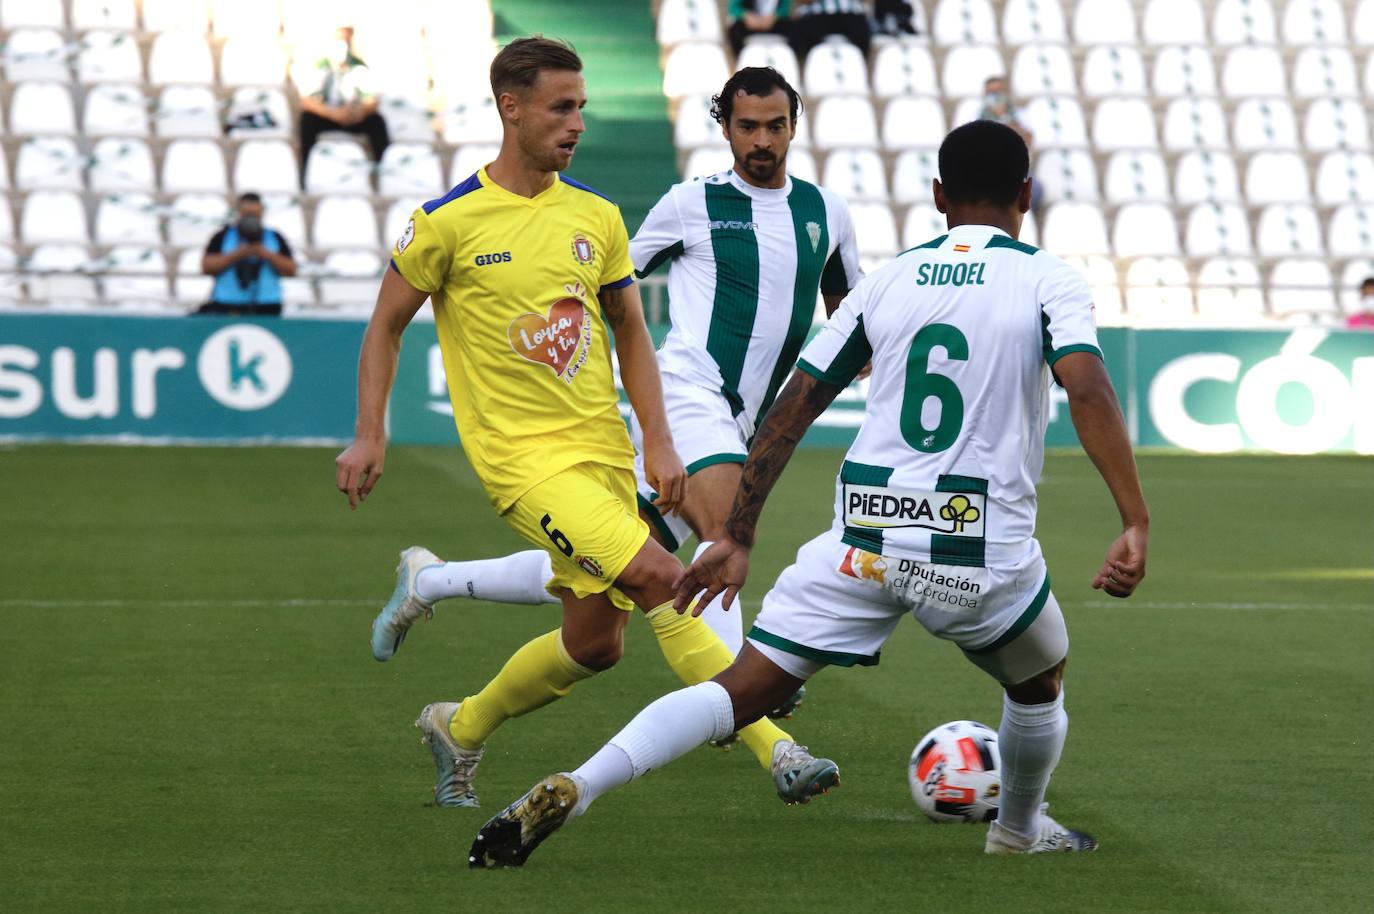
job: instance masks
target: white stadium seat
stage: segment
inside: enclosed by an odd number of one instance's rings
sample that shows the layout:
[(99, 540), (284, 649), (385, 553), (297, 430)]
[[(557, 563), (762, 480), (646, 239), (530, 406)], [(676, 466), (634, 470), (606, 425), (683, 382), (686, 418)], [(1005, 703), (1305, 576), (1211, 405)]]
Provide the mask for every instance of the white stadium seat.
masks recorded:
[(1339, 310), (1336, 298), (1333, 292), (1331, 271), (1325, 262), (1319, 260), (1301, 259), (1285, 259), (1276, 263), (1270, 275), (1270, 299), (1271, 309), (1275, 316), (1282, 318), (1298, 314), (1333, 314)]
[(1272, 7), (1267, 0), (1217, 0), (1213, 8), (1211, 33), (1213, 42), (1220, 45), (1264, 44), (1271, 45), (1276, 41), (1275, 19)]
[(284, 237), (294, 250), (307, 248), (307, 237), (303, 209), (297, 197), (283, 194), (269, 195), (263, 197), (264, 211), (263, 221), (265, 226), (274, 230)]
[(0, 0), (0, 27), (7, 29), (32, 26), (60, 28), (65, 26), (64, 4), (59, 0)]
[(66, 85), (49, 82), (26, 82), (15, 87), (10, 100), (10, 131), (17, 135), (73, 135), (77, 133), (76, 118), (70, 91)]
[(154, 119), (154, 128), (158, 136), (168, 138), (217, 138), (223, 135), (214, 93), (207, 87), (197, 86), (170, 86), (161, 91)]
[(59, 31), (43, 28), (19, 28), (10, 32), (3, 43), (4, 74), (8, 82), (15, 83), (26, 81), (47, 81), (70, 82), (71, 72), (67, 59), (66, 43)]
[(1052, 205), (1048, 208), (1041, 231), (1041, 238), (1045, 248), (1059, 255), (1106, 254), (1110, 252), (1106, 224), (1100, 207), (1091, 204), (1066, 202)]
[(85, 273), (91, 265), (90, 251), (82, 244), (41, 244), (33, 250), (28, 264), (31, 274), (28, 278), (29, 298), (58, 306), (70, 304), (95, 304), (99, 299), (99, 293), (95, 280)]
[(942, 84), (945, 96), (950, 97), (982, 95), (985, 82), (988, 78), (1007, 74), (1006, 64), (999, 49), (993, 46), (961, 45), (950, 48), (946, 54), (942, 70)]
[(186, 0), (142, 0), (142, 8), (144, 27), (147, 31), (158, 32), (177, 30), (203, 34), (209, 30), (209, 4), (200, 0), (196, 2), (186, 2)]
[(1079, 44), (1134, 44), (1137, 40), (1135, 11), (1131, 0), (1092, 0), (1092, 2), (1078, 2), (1073, 21), (1073, 36)]
[[(234, 90), (227, 112), (226, 123), (233, 124), (245, 118), (255, 118), (255, 125), (231, 127), (229, 135), (234, 138), (274, 138), (289, 139), (294, 133), (294, 121), (289, 104), (281, 88), (267, 86), (239, 87)], [(392, 130), (392, 139), (400, 139), (401, 130)], [(395, 122), (393, 118), (384, 112), (390, 128)], [(271, 125), (262, 122), (264, 114), (271, 119)]]
[(718, 5), (712, 0), (664, 0), (658, 12), (656, 27), (656, 36), (660, 46), (669, 47), (687, 41), (721, 41), (722, 35)]
[(498, 154), (500, 147), (496, 145), (473, 144), (460, 147), (453, 155), (448, 183), (450, 187), (456, 186), (474, 174), (481, 168), (494, 161)]
[(452, 144), (483, 143), (499, 143), (503, 135), (502, 123), (493, 98), (489, 95), (448, 106), (443, 113), (443, 141)]
[(1148, 102), (1138, 98), (1107, 98), (1098, 104), (1093, 121), (1093, 135), (1095, 147), (1100, 150), (1158, 148), (1158, 139), (1153, 114)]
[(1198, 273), (1198, 294), (1197, 303), (1200, 316), (1215, 322), (1245, 325), (1261, 324), (1265, 316), (1264, 298), (1260, 290), (1259, 272), (1253, 260), (1221, 257), (1209, 259), (1200, 266)]
[(1195, 207), (1190, 211), (1185, 233), (1185, 252), (1188, 256), (1197, 257), (1224, 255), (1249, 255), (1252, 249), (1248, 219), (1245, 210), (1236, 204), (1206, 203)]
[(1374, 53), (1367, 55), (1363, 81), (1365, 93), (1370, 96), (1374, 96)]
[(324, 250), (342, 248), (378, 248), (380, 244), (375, 212), (368, 198), (360, 196), (330, 195), (317, 202), (312, 228), (313, 248)]
[(1078, 148), (1088, 146), (1087, 133), (1082, 110), (1077, 99), (1043, 96), (1034, 99), (1017, 110), (1022, 121), (1033, 133), (1035, 146), (1039, 149), (1062, 147)]
[(430, 145), (403, 143), (391, 143), (384, 153), (378, 169), (378, 193), (385, 197), (418, 197), (429, 199), (442, 196), (445, 192), (439, 155)]
[(36, 244), (48, 242), (68, 242), (86, 244), (89, 240), (86, 211), (80, 196), (72, 191), (44, 191), (31, 192), (24, 200), (20, 220), (20, 234), (25, 244)]
[(152, 154), (146, 141), (135, 138), (105, 138), (96, 142), (92, 149), (89, 176), (90, 190), (99, 193), (129, 191), (155, 191), (157, 187)]
[(222, 48), (220, 62), (220, 80), (222, 85), (230, 87), (260, 85), (280, 85), (286, 77), (286, 56), (275, 35), (262, 37), (246, 38), (232, 38), (226, 41)]
[(1343, 270), (1339, 284), (1341, 305), (1343, 310), (1347, 313), (1354, 313), (1359, 310), (1360, 299), (1359, 286), (1366, 278), (1374, 278), (1374, 258), (1366, 257), (1353, 259), (1347, 262)]
[(910, 41), (900, 41), (884, 45), (875, 51), (872, 85), (874, 93), (881, 97), (899, 97), (913, 95), (935, 95), (939, 90), (933, 58), (930, 51), (926, 46)]
[(138, 27), (137, 14), (135, 0), (71, 0), (71, 27), (77, 30), (96, 29), (112, 29), (132, 31)]
[(1370, 124), (1366, 112), (1368, 105), (1351, 99), (1318, 98), (1309, 105), (1305, 118), (1303, 135), (1305, 150), (1319, 152), (1338, 149), (1363, 150), (1370, 148)]
[[(10, 179), (7, 161), (5, 155), (0, 155), (0, 190), (8, 190), (10, 187)], [(0, 206), (0, 211), (7, 210), (6, 206)]]
[(408, 97), (397, 95), (384, 95), (379, 98), (379, 110), (387, 124), (390, 137), (393, 141), (432, 143), (436, 140), (435, 131), (435, 112), (430, 107), (427, 99), (423, 97)]
[(923, 244), (947, 232), (946, 217), (933, 204), (927, 203), (920, 205), (914, 205), (909, 208), (905, 217), (902, 233), (902, 247), (908, 249)]
[(169, 142), (163, 156), (161, 188), (168, 193), (199, 192), (227, 193), (227, 177), (224, 159), (219, 144), (210, 140), (179, 139)]
[[(781, 38), (769, 35), (755, 37), (747, 41), (738, 58), (737, 67), (774, 67), (799, 93), (804, 91), (801, 76), (801, 66), (790, 46)], [(707, 94), (719, 91), (720, 84), (702, 91)]]
[(956, 105), (953, 117), (950, 123), (952, 128), (980, 118), (983, 106), (983, 98), (979, 96), (971, 96), (960, 100)]
[[(20, 276), (17, 272), (18, 264), (18, 259), (13, 249), (7, 245), (0, 243), (0, 307), (14, 307), (25, 297)], [(0, 208), (0, 221), (8, 217), (7, 209)], [(0, 238), (5, 237), (0, 233)]]
[(86, 93), (82, 122), (83, 131), (88, 136), (147, 136), (149, 132), (148, 103), (140, 87), (134, 84), (102, 84), (89, 88)]
[(1296, 149), (1298, 145), (1297, 125), (1292, 107), (1287, 101), (1267, 99), (1248, 99), (1237, 104), (1232, 136), (1237, 150), (1278, 149)]
[(1328, 241), (1331, 255), (1339, 257), (1358, 257), (1367, 256), (1374, 251), (1374, 205), (1347, 204), (1337, 208), (1333, 213), (1328, 228)]
[(818, 148), (873, 148), (879, 145), (878, 130), (871, 102), (867, 96), (830, 96), (820, 100), (814, 110), (814, 134)]
[(898, 203), (930, 204), (932, 200), (932, 180), (939, 177), (937, 156), (935, 150), (907, 150), (898, 156), (893, 168), (893, 198)]
[(1268, 257), (1291, 256), (1323, 256), (1324, 250), (1318, 216), (1311, 206), (1286, 204), (1274, 204), (1263, 209), (1259, 217), (1256, 230), (1256, 248), (1260, 256)]
[(1284, 97), (1288, 94), (1285, 78), (1285, 69), (1280, 53), (1273, 47), (1242, 46), (1233, 48), (1228, 52), (1222, 69), (1221, 84), (1223, 93), (1234, 98), (1269, 97)]
[(1181, 155), (1174, 168), (1174, 193), (1176, 201), (1181, 204), (1191, 205), (1206, 202), (1239, 203), (1240, 199), (1238, 176), (1235, 162), (1230, 154), (1211, 150), (1192, 150)]
[[(214, 82), (214, 67), (209, 46), (203, 34), (191, 32), (167, 31), (157, 35), (153, 42), (148, 58), (148, 78), (150, 83), (156, 86), (175, 84), (209, 84)], [(190, 3), (186, 6), (195, 6), (199, 4)]]
[(1171, 210), (1167, 205), (1155, 203), (1130, 203), (1120, 207), (1116, 216), (1112, 239), (1115, 254), (1122, 257), (1176, 255), (1180, 252), (1179, 245), (1178, 228)]
[(102, 290), (104, 300), (124, 309), (158, 311), (168, 310), (171, 297), (166, 275), (167, 265), (161, 250), (146, 245), (126, 244), (111, 249), (103, 260)]
[(869, 149), (848, 150), (835, 150), (827, 156), (822, 178), (822, 185), (852, 202), (886, 202), (888, 198), (887, 182), (882, 162), (876, 151)]
[(1153, 94), (1165, 98), (1196, 95), (1215, 96), (1217, 91), (1215, 67), (1209, 49), (1199, 46), (1167, 46), (1161, 48), (1155, 59), (1152, 77)]
[(348, 193), (370, 194), (372, 190), (370, 176), (373, 168), (371, 160), (361, 145), (351, 140), (319, 140), (311, 150), (305, 168), (305, 188), (308, 193), (319, 194)]
[(1018, 45), (1036, 42), (1066, 42), (1068, 37), (1063, 11), (1058, 0), (1007, 0), (1003, 11), (1002, 26), (1002, 38), (1009, 45)]
[(1019, 92), (1026, 94), (1062, 95), (1077, 95), (1078, 87), (1071, 58), (1066, 47), (1059, 45), (1025, 45), (1018, 49), (1014, 57), (1009, 83)]
[(214, 32), (217, 36), (264, 35), (276, 36), (280, 21), (280, 0), (211, 0), (210, 11)]
[(1273, 203), (1307, 203), (1311, 201), (1310, 178), (1303, 156), (1293, 152), (1266, 151), (1257, 153), (1250, 158), (1245, 181), (1245, 195), (1249, 205), (1259, 205)]
[(1100, 45), (1089, 49), (1083, 64), (1083, 85), (1085, 94), (1089, 96), (1145, 96), (1148, 92), (1144, 67), (1139, 51), (1131, 46)]
[(931, 23), (933, 38), (937, 44), (956, 47), (973, 44), (995, 44), (1000, 42), (993, 5), (989, 0), (938, 0)]
[(245, 141), (238, 146), (233, 169), (233, 185), (237, 193), (254, 192), (261, 194), (292, 194), (300, 191), (299, 169), (295, 152), (286, 140), (255, 139)]
[(1344, 44), (1346, 40), (1345, 15), (1342, 5), (1334, 0), (1287, 0), (1282, 22), (1282, 38), (1286, 45), (1307, 45)]
[(677, 98), (685, 95), (717, 92), (730, 73), (722, 47), (718, 44), (693, 42), (676, 45), (669, 54), (665, 66), (663, 92), (670, 98)]
[(687, 157), (683, 167), (682, 176), (684, 180), (709, 176), (731, 169), (733, 165), (733, 157), (728, 147), (711, 146), (694, 149)]
[(1299, 98), (1341, 97), (1357, 97), (1359, 93), (1355, 64), (1349, 52), (1343, 48), (1311, 47), (1302, 50), (1297, 56), (1293, 69), (1293, 94)]
[(721, 126), (711, 117), (712, 100), (710, 95), (692, 95), (680, 99), (674, 122), (674, 144), (677, 149), (689, 149), (706, 145), (723, 145), (727, 143), (722, 133)]
[(867, 64), (862, 53), (845, 39), (835, 36), (816, 46), (808, 55), (803, 67), (803, 81), (810, 96), (842, 95), (868, 92)]
[(167, 227), (168, 244), (177, 247), (203, 248), (213, 234), (230, 218), (231, 210), (228, 202), (224, 195), (193, 193), (177, 196), (171, 204)]
[(327, 255), (323, 265), (325, 275), (319, 280), (321, 304), (326, 307), (358, 311), (370, 311), (375, 304), (380, 278), (385, 265), (381, 258), (372, 250), (336, 250)]
[(17, 154), (14, 178), (15, 187), (20, 190), (43, 189), (61, 189), (80, 190), (84, 189), (83, 172), (86, 160), (79, 152), (75, 142), (69, 138), (51, 137), (29, 139), (21, 145)]
[(1099, 200), (1098, 173), (1093, 158), (1086, 150), (1049, 150), (1039, 154), (1033, 166), (1034, 179), (1043, 189), (1046, 203), (1063, 201), (1085, 203)]
[(132, 32), (99, 30), (88, 32), (82, 37), (76, 63), (78, 79), (83, 84), (106, 82), (140, 83), (144, 78), (142, 60), (136, 36)]
[(1374, 0), (1358, 0), (1358, 4), (1352, 18), (1352, 25), (1351, 36), (1354, 44), (1368, 48), (1374, 46)]
[(1169, 180), (1163, 157), (1158, 152), (1151, 150), (1131, 150), (1115, 152), (1108, 161), (1103, 184), (1104, 196), (1109, 203), (1145, 202), (1166, 203), (1170, 201)]
[(899, 249), (896, 224), (890, 208), (886, 204), (868, 203), (853, 204), (850, 209), (855, 228), (856, 240), (860, 254), (875, 257), (887, 257), (897, 253)]
[(1166, 112), (1163, 129), (1164, 146), (1166, 150), (1175, 151), (1200, 148), (1225, 150), (1229, 148), (1227, 125), (1219, 103), (1211, 98), (1183, 97), (1172, 100)]
[(887, 104), (883, 114), (882, 141), (884, 147), (891, 150), (915, 148), (938, 148), (947, 132), (943, 108), (937, 99), (925, 97), (904, 97), (891, 99)]
[(814, 158), (810, 152), (805, 149), (791, 148), (788, 153), (786, 168), (788, 174), (798, 179), (814, 184), (820, 184), (818, 169)]
[(1207, 39), (1204, 14), (1200, 0), (1149, 0), (1142, 17), (1142, 39), (1146, 45), (1160, 45), (1178, 43), (1193, 45), (1206, 45)]
[(1336, 205), (1348, 202), (1374, 202), (1374, 157), (1366, 153), (1336, 151), (1325, 155), (1318, 166), (1315, 185), (1317, 203), (1323, 205)]

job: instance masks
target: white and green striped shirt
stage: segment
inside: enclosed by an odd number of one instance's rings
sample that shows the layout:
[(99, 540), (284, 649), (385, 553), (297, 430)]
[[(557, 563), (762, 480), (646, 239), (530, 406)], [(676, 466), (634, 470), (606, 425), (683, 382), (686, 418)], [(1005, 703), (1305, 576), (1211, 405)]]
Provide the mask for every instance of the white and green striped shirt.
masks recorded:
[(845, 294), (862, 278), (852, 220), (842, 197), (812, 184), (790, 177), (781, 189), (758, 188), (727, 172), (674, 185), (655, 205), (629, 246), (638, 276), (645, 276), (671, 261), (668, 283), (672, 328), (658, 355), (663, 372), (720, 392), (751, 434), (789, 375), (812, 326), (819, 294)]

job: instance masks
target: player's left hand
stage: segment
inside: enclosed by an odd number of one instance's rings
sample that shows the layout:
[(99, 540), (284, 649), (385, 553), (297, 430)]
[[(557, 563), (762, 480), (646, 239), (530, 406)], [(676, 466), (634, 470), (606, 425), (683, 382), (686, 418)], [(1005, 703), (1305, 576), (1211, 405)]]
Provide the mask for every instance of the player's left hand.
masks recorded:
[(646, 439), (644, 451), (645, 475), (647, 481), (658, 495), (652, 504), (662, 513), (668, 513), (680, 507), (686, 497), (688, 486), (688, 474), (680, 458), (671, 444), (650, 443)]
[(697, 616), (719, 595), (724, 593), (723, 606), (728, 612), (748, 576), (750, 549), (727, 538), (723, 538), (714, 543), (684, 571), (674, 583), (675, 594), (674, 609), (679, 613), (683, 613), (697, 596), (701, 595), (692, 609), (692, 615)]
[(1104, 590), (1110, 596), (1121, 598), (1129, 597), (1144, 578), (1148, 537), (1148, 531), (1140, 527), (1132, 526), (1126, 528), (1109, 549), (1104, 564), (1092, 581), (1092, 588)]

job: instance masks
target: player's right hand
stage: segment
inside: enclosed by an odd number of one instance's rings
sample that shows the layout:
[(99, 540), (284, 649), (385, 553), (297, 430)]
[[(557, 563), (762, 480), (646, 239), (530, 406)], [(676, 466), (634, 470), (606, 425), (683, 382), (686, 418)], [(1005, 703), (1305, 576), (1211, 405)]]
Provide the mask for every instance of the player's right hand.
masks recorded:
[(671, 442), (665, 443), (652, 442), (645, 438), (644, 459), (646, 480), (658, 494), (652, 505), (665, 515), (679, 508), (687, 496), (688, 482), (688, 473)]
[(684, 612), (696, 597), (700, 597), (692, 608), (692, 616), (698, 616), (719, 595), (724, 593), (723, 608), (729, 610), (747, 578), (750, 549), (727, 538), (723, 538), (714, 543), (685, 570), (674, 583), (675, 594), (674, 609), (679, 613)]
[(1092, 588), (1103, 590), (1111, 596), (1122, 598), (1129, 597), (1144, 578), (1145, 573), (1148, 532), (1147, 528), (1136, 526), (1126, 528), (1109, 549), (1104, 564), (1093, 580)]
[(359, 438), (354, 440), (336, 459), (336, 485), (339, 491), (347, 495), (350, 508), (355, 510), (359, 503), (365, 500), (382, 476), (385, 456), (385, 440)]

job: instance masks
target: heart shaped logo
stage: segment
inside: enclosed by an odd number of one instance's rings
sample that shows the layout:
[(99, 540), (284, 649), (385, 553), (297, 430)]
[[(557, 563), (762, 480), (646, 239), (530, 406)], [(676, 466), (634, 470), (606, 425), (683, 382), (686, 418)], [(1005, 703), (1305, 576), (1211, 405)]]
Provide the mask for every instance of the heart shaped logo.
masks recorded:
[(570, 381), (569, 367), (583, 346), (583, 336), (587, 318), (585, 305), (576, 298), (564, 298), (553, 304), (546, 316), (533, 312), (523, 313), (512, 320), (508, 328), (508, 336), (513, 349), (520, 355), (530, 361), (548, 365), (558, 377)]

